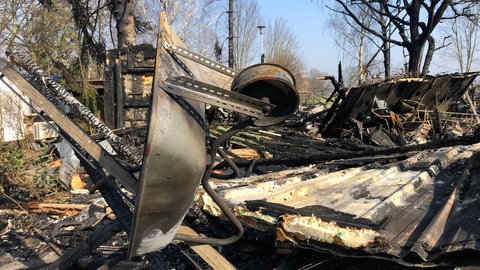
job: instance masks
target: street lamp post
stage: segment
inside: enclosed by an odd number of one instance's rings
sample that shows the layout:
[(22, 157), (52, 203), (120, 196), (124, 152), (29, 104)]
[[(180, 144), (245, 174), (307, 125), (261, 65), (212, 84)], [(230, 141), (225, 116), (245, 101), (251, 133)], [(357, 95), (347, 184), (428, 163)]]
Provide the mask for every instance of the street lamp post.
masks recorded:
[(258, 30), (259, 29), (261, 41), (261, 63), (264, 63), (265, 62), (264, 45), (263, 34), (262, 29), (266, 27), (262, 25), (257, 26)]

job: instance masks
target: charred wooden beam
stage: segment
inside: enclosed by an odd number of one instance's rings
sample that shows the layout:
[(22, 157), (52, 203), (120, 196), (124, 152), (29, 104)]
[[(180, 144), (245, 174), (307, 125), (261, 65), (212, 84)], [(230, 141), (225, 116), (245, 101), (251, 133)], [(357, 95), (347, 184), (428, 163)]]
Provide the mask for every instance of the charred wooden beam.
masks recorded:
[(118, 233), (122, 231), (121, 227), (117, 220), (113, 220), (105, 226), (97, 228), (89, 238), (70, 250), (63, 256), (55, 262), (47, 266), (46, 269), (71, 269), (75, 262), (85, 255), (90, 253), (94, 251), (98, 246), (114, 236)]
[[(429, 149), (434, 149), (462, 145), (472, 145), (480, 142), (480, 136), (476, 135), (471, 136), (465, 136), (448, 139), (440, 139), (423, 144), (403, 146), (381, 149), (369, 149), (362, 151), (355, 151), (343, 153), (329, 153), (312, 155), (298, 158), (276, 158), (263, 160), (259, 160), (255, 163), (258, 165), (275, 165), (298, 166), (321, 163), (327, 161), (362, 157), (382, 155), (389, 155), (406, 153), (410, 152), (421, 151)], [(250, 161), (238, 160), (233, 160), (238, 167), (246, 167), (250, 165)], [(217, 165), (217, 168), (226, 166), (227, 165), (223, 162)]]
[[(204, 244), (197, 245), (190, 243), (190, 247), (203, 259), (214, 269), (237, 269), (227, 260), (215, 249), (210, 245)], [(180, 226), (178, 232), (186, 235), (197, 236), (199, 235), (189, 227), (185, 226)]]

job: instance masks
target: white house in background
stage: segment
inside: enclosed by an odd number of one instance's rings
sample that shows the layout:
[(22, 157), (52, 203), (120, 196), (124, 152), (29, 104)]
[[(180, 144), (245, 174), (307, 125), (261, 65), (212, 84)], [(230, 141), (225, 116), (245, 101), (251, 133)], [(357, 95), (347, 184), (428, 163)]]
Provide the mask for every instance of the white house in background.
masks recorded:
[(28, 105), (23, 102), (20, 98), (7, 87), (2, 83), (0, 86), (0, 141), (5, 142), (20, 140), (24, 138), (27, 130), (26, 117), (32, 114), (30, 109)]
[[(20, 140), (25, 138), (27, 135), (32, 134), (35, 141), (41, 141), (57, 137), (58, 136), (54, 130), (36, 114), (34, 110), (13, 92), (10, 87), (2, 82), (0, 82), (0, 142), (7, 142)], [(23, 99), (28, 100), (25, 96)], [(11, 85), (16, 90), (15, 86)]]

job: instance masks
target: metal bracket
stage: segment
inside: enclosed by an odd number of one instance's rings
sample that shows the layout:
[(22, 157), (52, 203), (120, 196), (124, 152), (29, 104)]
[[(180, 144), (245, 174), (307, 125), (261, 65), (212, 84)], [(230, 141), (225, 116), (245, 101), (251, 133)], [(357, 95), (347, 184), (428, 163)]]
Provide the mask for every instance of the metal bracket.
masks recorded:
[(241, 94), (223, 89), (212, 85), (201, 82), (185, 77), (168, 78), (161, 87), (166, 92), (205, 103), (237, 112), (256, 118), (262, 118), (275, 108), (273, 104)]
[(171, 45), (165, 42), (161, 43), (165, 49), (171, 52), (184, 57), (188, 59), (201, 64), (227, 76), (234, 77), (239, 73), (238, 71), (225, 66), (215, 61), (209, 59), (201, 55), (184, 48), (179, 47)]

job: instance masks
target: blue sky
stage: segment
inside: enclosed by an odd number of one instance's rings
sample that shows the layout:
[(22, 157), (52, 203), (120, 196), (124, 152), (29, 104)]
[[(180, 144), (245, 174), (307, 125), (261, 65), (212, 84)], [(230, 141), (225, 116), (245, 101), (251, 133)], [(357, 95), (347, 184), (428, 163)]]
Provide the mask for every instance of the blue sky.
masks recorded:
[(304, 57), (308, 68), (317, 68), (322, 72), (326, 72), (336, 76), (337, 65), (340, 58), (338, 50), (335, 47), (335, 43), (327, 29), (324, 26), (327, 16), (327, 11), (317, 4), (317, 1), (305, 0), (257, 0), (261, 10), (261, 14), (267, 19), (275, 20), (277, 18), (283, 18), (287, 21), (289, 25), (298, 36), (301, 41), (302, 46), (299, 50)]
[[(331, 75), (337, 75), (337, 65), (341, 59), (344, 70), (348, 64), (342, 58), (342, 54), (335, 44), (335, 42), (325, 24), (328, 19), (328, 10), (320, 5), (323, 0), (258, 0), (262, 15), (268, 20), (275, 20), (276, 18), (283, 17), (298, 36), (301, 41), (302, 46), (299, 51), (303, 56), (306, 62), (307, 68), (316, 68)], [(435, 51), (433, 62), (430, 68), (430, 73), (434, 74), (446, 72), (459, 72), (458, 64), (451, 59), (445, 56), (445, 51)], [(401, 49), (392, 47), (392, 71), (397, 70), (402, 68), (403, 59)], [(437, 33), (441, 29), (436, 29)], [(440, 43), (441, 39), (437, 42)]]

